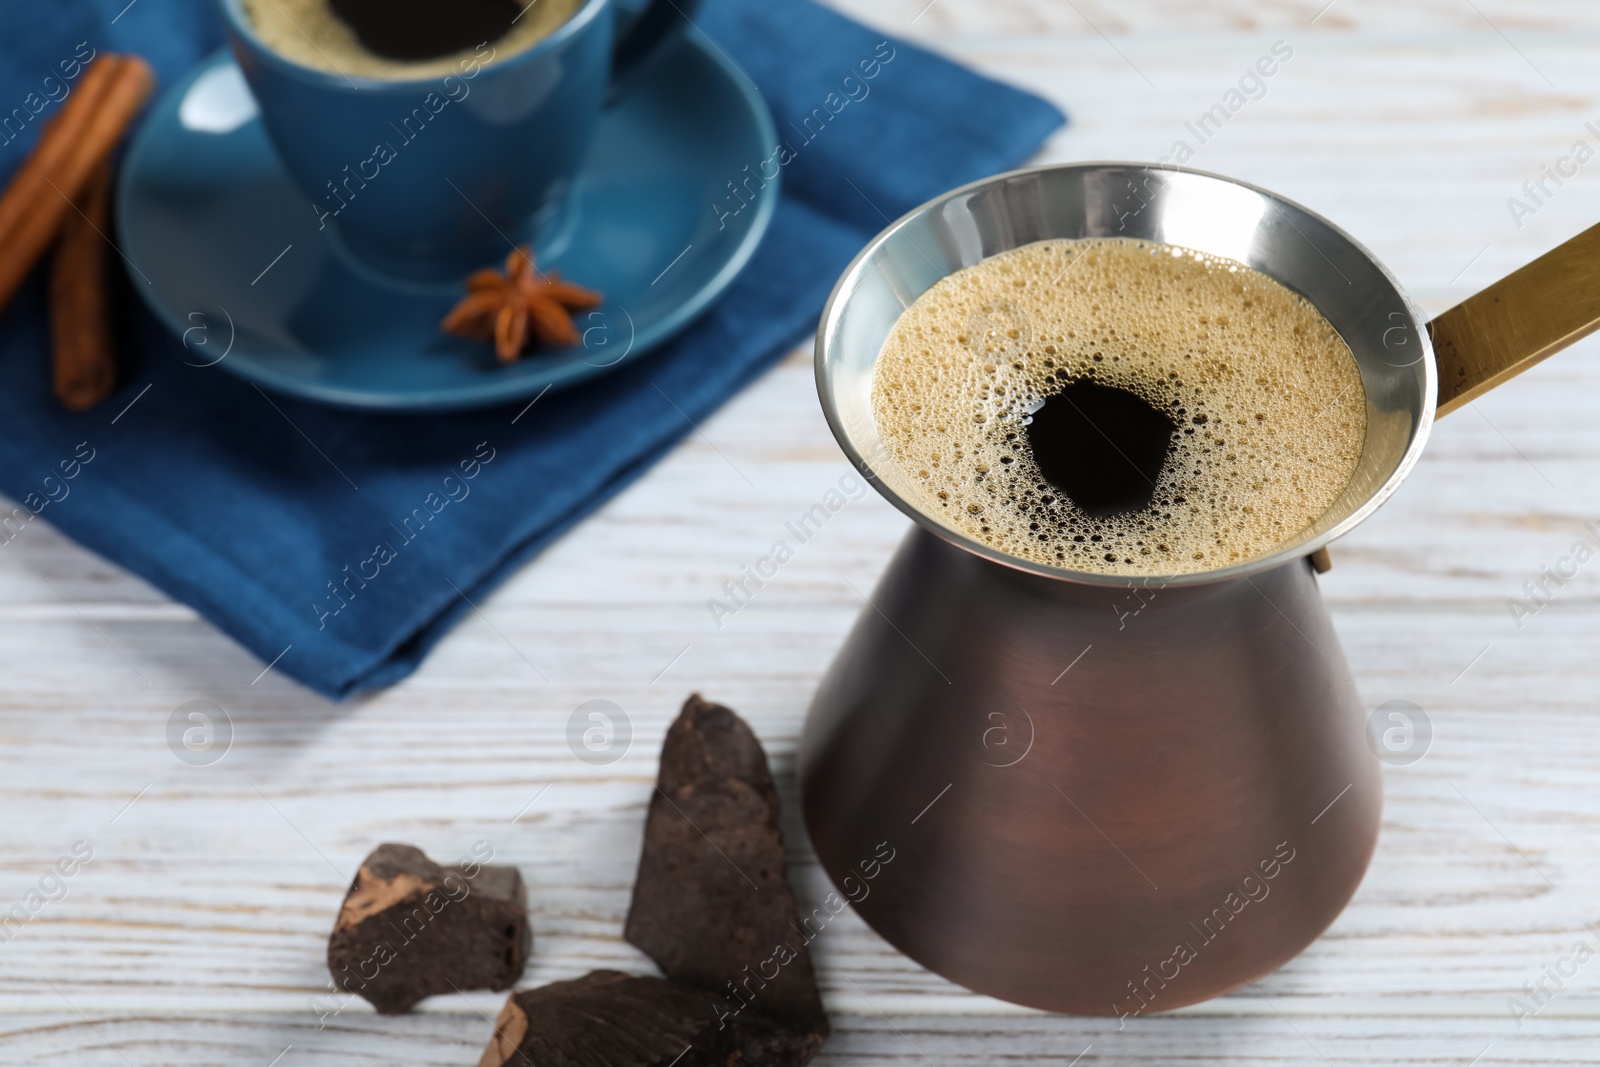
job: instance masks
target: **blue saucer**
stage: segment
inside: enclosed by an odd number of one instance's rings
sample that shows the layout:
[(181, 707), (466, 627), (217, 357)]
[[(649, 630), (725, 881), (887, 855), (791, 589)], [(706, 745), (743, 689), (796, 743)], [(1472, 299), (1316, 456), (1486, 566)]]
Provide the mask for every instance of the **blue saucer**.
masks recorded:
[(727, 184), (769, 154), (777, 139), (769, 112), (747, 77), (698, 35), (686, 35), (607, 111), (563, 213), (538, 233), (510, 234), (507, 240), (534, 240), (538, 265), (606, 295), (603, 307), (575, 317), (584, 345), (554, 352), (535, 348), (512, 366), (496, 362), (491, 347), (443, 335), (437, 325), (462, 293), (460, 282), (420, 283), (379, 274), (349, 256), (331, 226), (320, 231), (308, 197), (292, 184), (271, 147), (239, 70), (228, 52), (215, 53), (157, 103), (128, 151), (118, 186), (118, 235), (137, 292), (187, 346), (186, 359), (197, 365), (216, 364), (271, 390), (325, 403), (374, 410), (443, 412), (506, 403), (581, 382), (635, 359), (684, 328), (723, 292), (751, 257), (775, 210), (778, 184), (772, 180), (740, 209)]

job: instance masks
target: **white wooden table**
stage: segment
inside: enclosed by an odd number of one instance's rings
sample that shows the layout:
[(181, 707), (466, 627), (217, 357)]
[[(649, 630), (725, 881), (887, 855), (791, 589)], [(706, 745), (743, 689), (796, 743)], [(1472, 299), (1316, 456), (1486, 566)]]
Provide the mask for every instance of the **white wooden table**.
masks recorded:
[[(797, 351), (727, 407), (650, 474), (490, 597), (409, 682), (372, 698), (332, 707), (264, 666), (180, 606), (35, 523), (0, 554), (0, 913), (22, 900), (75, 841), (90, 841), (94, 857), (0, 949), (0, 1062), (126, 1065), (475, 1064), (500, 996), (437, 998), (407, 1018), (379, 1019), (359, 1001), (320, 1027), (308, 1001), (325, 988), (324, 941), (353, 866), (378, 841), (409, 841), (451, 859), (483, 839), (527, 878), (538, 942), (525, 984), (649, 963), (619, 938), (661, 734), (692, 688), (741, 709), (767, 744), (785, 793), (793, 875), (804, 900), (826, 891), (794, 810), (793, 748), (810, 692), (849, 624), (907, 523), (874, 497), (849, 505), (737, 616), (715, 630), (704, 603), (847, 470), (818, 413), (806, 351)], [(1600, 515), (1600, 345), (1586, 342), (1441, 424), (1412, 480), (1374, 520), (1336, 547), (1324, 588), (1366, 701), (1412, 700), (1427, 710), (1436, 736), (1424, 760), (1392, 770), (1378, 857), (1351, 907), (1319, 942), (1254, 991), (1129, 1024), (1034, 1014), (965, 993), (897, 955), (848, 912), (813, 946), (836, 1032), (818, 1063), (1345, 1064), (1600, 1063), (1600, 960), (1588, 961), (1519, 1029), (1507, 1001), (1560, 964), (1600, 913), (1600, 562), (1591, 562), (1519, 631), (1506, 605)], [(1505, 201), (1571, 149), (1600, 115), (1600, 11), (1580, 0), (1335, 0), (1274, 0), (847, 0), (852, 14), (1044, 93), (1073, 114), (1044, 159), (1158, 158), (1279, 39), (1294, 55), (1192, 161), (1279, 190), (1334, 218), (1375, 251), (1430, 312), (1441, 309), (1600, 218), (1600, 160), (1589, 163), (1517, 227)], [(235, 727), (232, 751), (211, 767), (178, 762), (165, 740), (169, 713), (192, 698), (225, 706)], [(575, 760), (564, 737), (569, 712), (591, 698), (626, 708), (636, 735), (628, 755), (606, 768)]]

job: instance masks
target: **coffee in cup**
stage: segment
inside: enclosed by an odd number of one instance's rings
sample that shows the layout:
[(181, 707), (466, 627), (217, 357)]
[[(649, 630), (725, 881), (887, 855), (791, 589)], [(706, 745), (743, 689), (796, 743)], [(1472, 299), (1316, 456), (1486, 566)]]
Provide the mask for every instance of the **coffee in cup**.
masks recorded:
[(517, 0), (243, 0), (244, 13), (262, 42), (281, 56), (305, 66), (354, 77), (405, 79), (450, 75), (482, 45), (491, 45), (497, 58), (507, 58), (539, 42), (570, 19), (583, 0), (537, 0), (526, 4)]
[(1266, 554), (1310, 528), (1343, 492), (1356, 470), (1366, 434), (1366, 396), (1351, 348), (1309, 302), (1274, 280), (1238, 262), (1144, 239), (1047, 240), (999, 254), (938, 281), (900, 315), (874, 367), (874, 419), (914, 504), (946, 525), (1008, 556), (1078, 571), (1134, 575), (1166, 575), (1218, 569)]

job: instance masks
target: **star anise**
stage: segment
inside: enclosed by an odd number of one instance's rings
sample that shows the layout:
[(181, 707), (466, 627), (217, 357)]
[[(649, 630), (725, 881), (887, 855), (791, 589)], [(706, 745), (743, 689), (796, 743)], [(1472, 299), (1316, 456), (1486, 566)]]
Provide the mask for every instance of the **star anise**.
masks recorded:
[(529, 246), (514, 250), (506, 260), (504, 274), (489, 268), (473, 273), (466, 281), (467, 294), (440, 324), (444, 331), (473, 339), (494, 342), (499, 360), (507, 363), (515, 360), (532, 338), (547, 346), (574, 347), (581, 341), (570, 312), (598, 307), (604, 299), (601, 294), (562, 280), (558, 272), (537, 272)]

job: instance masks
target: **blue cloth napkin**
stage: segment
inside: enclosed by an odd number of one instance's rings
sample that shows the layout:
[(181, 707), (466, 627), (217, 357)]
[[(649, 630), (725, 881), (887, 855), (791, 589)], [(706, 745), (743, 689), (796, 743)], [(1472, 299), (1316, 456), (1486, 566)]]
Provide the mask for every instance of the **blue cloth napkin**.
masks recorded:
[[(792, 137), (820, 100), (851, 91), (842, 82), (866, 58), (881, 63), (867, 101), (849, 103), (785, 170), (782, 200), (760, 251), (721, 301), (674, 341), (636, 365), (541, 402), (537, 416), (510, 425), (514, 411), (403, 418), (331, 410), (274, 397), (279, 412), (243, 381), (185, 366), (178, 342), (137, 305), (128, 310), (125, 387), (87, 415), (64, 414), (50, 395), (44, 289), (36, 276), (0, 319), (0, 487), (20, 508), (0, 522), (0, 551), (40, 518), (194, 608), (265, 661), (332, 698), (406, 677), (459, 617), (518, 566), (646, 470), (691, 427), (812, 330), (833, 282), (855, 253), (889, 220), (951, 187), (1021, 164), (1064, 119), (1054, 107), (807, 1), (709, 0), (694, 22), (747, 71), (768, 100), (782, 136)], [(83, 41), (98, 51), (137, 51), (151, 60), (163, 84), (170, 84), (222, 40), (210, 0), (77, 0), (7, 8), (0, 16), (0, 105), (22, 104)], [(36, 138), (37, 122), (0, 124), (0, 173), (14, 170)], [(454, 511), (448, 522), (399, 526), (419, 508)], [(382, 580), (344, 585), (347, 575), (377, 566)], [(309, 442), (338, 457), (338, 474)], [(369, 563), (381, 541), (394, 557)]]

